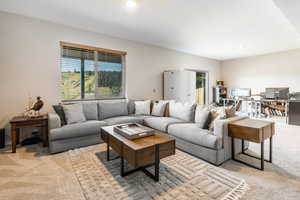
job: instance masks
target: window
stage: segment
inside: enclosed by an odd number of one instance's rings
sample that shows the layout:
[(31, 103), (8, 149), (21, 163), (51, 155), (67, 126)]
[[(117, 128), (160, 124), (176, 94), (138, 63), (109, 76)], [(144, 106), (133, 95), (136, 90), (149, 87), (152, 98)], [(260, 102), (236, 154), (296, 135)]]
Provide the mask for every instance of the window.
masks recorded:
[(97, 99), (125, 98), (125, 77), (124, 68), (126, 52), (122, 52), (78, 45), (66, 43), (61, 43), (62, 48), (61, 65), (62, 83), (61, 81), (62, 91), (62, 96), (63, 100)]

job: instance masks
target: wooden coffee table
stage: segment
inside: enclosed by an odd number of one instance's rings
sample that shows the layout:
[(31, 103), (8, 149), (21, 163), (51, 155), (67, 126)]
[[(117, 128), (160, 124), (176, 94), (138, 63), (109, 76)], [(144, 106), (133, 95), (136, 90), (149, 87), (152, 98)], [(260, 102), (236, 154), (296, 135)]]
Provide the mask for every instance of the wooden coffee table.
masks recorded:
[[(167, 136), (165, 136), (158, 132), (151, 136), (146, 137), (133, 140), (129, 140), (119, 134), (114, 132), (113, 128), (114, 126), (101, 127), (101, 135), (102, 139), (106, 142), (107, 146), (107, 161), (111, 160), (109, 153), (111, 148), (120, 156), (112, 159), (121, 158), (121, 162), (120, 173), (122, 177), (126, 176), (132, 173), (140, 170), (144, 172), (148, 176), (156, 181), (159, 181), (159, 167), (160, 159), (170, 156), (175, 154), (175, 139), (172, 139)], [(135, 169), (125, 172), (124, 166), (124, 158)], [(145, 168), (155, 165), (155, 171), (154, 175)]]
[[(231, 135), (232, 141), (232, 160), (242, 163), (251, 167), (258, 168), (256, 169), (264, 170), (264, 161), (266, 161), (272, 163), (272, 137), (273, 137), (275, 133), (274, 122), (260, 120), (250, 119), (245, 119), (237, 121), (231, 122), (228, 125), (228, 133), (230, 137)], [(237, 138), (242, 140), (242, 154), (261, 160), (261, 164), (260, 168), (257, 167), (243, 161), (239, 160), (235, 158), (235, 151), (234, 138)], [(244, 151), (244, 140), (261, 144), (261, 157), (259, 158), (255, 156), (248, 154)], [(269, 156), (269, 160), (265, 160), (264, 157), (264, 142), (267, 138), (271, 141), (270, 142), (269, 149), (270, 147)]]

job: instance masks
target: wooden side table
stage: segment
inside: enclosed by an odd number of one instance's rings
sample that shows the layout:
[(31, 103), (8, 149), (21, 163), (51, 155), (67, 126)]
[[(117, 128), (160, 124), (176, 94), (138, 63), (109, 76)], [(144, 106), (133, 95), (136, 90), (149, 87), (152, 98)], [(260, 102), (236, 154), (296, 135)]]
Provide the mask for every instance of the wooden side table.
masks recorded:
[[(272, 138), (275, 133), (275, 131), (274, 127), (275, 123), (274, 122), (258, 120), (250, 119), (245, 119), (238, 121), (230, 122), (228, 125), (229, 136), (233, 137), (232, 138), (232, 160), (242, 163), (251, 167), (258, 168), (256, 169), (264, 170), (264, 161), (266, 161), (272, 163)], [(242, 154), (258, 159), (261, 161), (261, 167), (259, 168), (243, 161), (239, 160), (235, 158), (235, 153), (234, 138), (237, 138), (242, 140)], [(261, 157), (259, 158), (255, 156), (248, 154), (244, 151), (244, 140), (261, 144)], [(267, 138), (270, 140), (270, 144), (269, 148), (270, 148), (269, 160), (265, 160), (264, 157), (264, 142)]]
[(46, 115), (42, 115), (44, 116), (33, 118), (31, 118), (20, 116), (15, 117), (10, 121), (11, 127), (12, 153), (16, 153), (16, 145), (19, 144), (20, 131), (18, 131), (22, 128), (31, 127), (41, 127), (42, 137), (43, 142), (43, 146), (48, 146), (48, 116)]

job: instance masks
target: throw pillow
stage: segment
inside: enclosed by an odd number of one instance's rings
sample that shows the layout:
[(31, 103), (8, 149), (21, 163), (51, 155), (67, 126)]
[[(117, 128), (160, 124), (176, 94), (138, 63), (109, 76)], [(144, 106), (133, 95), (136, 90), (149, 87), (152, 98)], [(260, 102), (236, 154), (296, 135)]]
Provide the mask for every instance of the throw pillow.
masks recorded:
[(233, 106), (233, 107), (226, 109), (225, 110), (226, 118), (230, 118), (235, 116), (236, 110), (236, 106)]
[(134, 104), (135, 100), (131, 99), (128, 99), (127, 103), (129, 104), (127, 106), (128, 110), (128, 114), (134, 114), (135, 112), (135, 102)]
[(151, 101), (149, 100), (145, 100), (147, 101), (135, 101), (135, 114), (138, 115), (150, 115), (151, 109)]
[(207, 127), (209, 117), (210, 113), (210, 111), (208, 107), (209, 106), (203, 105), (197, 105), (195, 113), (195, 123), (197, 123), (199, 127), (203, 129), (203, 128)]
[(166, 107), (166, 106), (168, 102), (164, 101), (158, 101), (160, 102), (155, 102), (153, 105), (152, 111), (151, 115), (156, 116), (163, 117), (165, 113)]
[(54, 105), (52, 106), (54, 110), (59, 117), (61, 122), (61, 126), (63, 126), (67, 124), (67, 121), (66, 120), (64, 111), (62, 105), (58, 104), (60, 105)]
[(226, 115), (225, 110), (223, 107), (215, 107), (211, 109), (209, 116), (208, 122), (208, 126), (207, 128), (211, 131), (215, 130), (214, 129), (214, 122), (217, 121), (215, 120), (226, 119)]
[(194, 121), (194, 118), (195, 104), (185, 103), (180, 102), (170, 101), (169, 106), (169, 113), (170, 117), (172, 117), (180, 119), (185, 121), (190, 122)]
[(122, 116), (128, 115), (128, 107), (127, 102), (123, 101), (121, 102), (101, 102), (97, 105), (99, 105), (99, 119), (101, 120), (113, 117)]
[(68, 124), (78, 123), (86, 121), (85, 114), (84, 116), (83, 108), (82, 104), (72, 104), (70, 105), (63, 105), (62, 104), (65, 115), (67, 123)]

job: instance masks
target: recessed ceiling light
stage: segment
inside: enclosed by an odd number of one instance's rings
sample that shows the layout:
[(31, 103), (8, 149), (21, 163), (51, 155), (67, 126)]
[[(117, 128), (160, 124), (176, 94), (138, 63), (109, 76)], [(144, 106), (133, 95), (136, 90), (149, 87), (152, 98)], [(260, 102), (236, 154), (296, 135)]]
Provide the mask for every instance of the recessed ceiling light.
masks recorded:
[(134, 0), (129, 0), (126, 2), (126, 6), (130, 8), (136, 7), (137, 5), (136, 1)]

